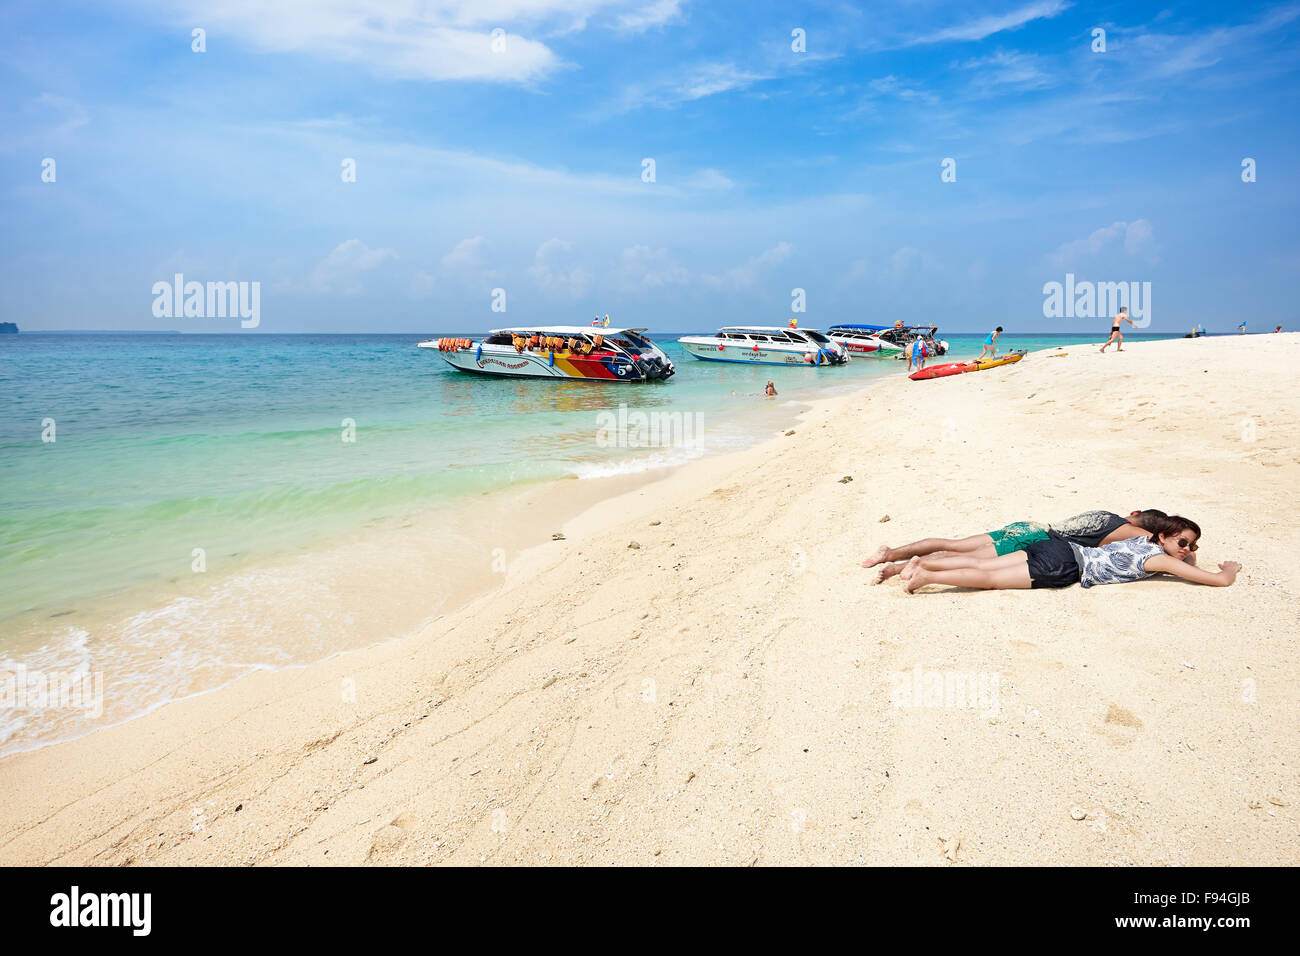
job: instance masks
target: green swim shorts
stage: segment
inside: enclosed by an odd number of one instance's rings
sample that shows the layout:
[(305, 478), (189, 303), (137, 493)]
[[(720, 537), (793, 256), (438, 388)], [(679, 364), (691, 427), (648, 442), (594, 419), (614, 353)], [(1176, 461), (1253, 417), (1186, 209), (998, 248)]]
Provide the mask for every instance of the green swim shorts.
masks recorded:
[(996, 554), (1001, 556), (1023, 550), (1033, 543), (1049, 539), (1049, 535), (1042, 526), (1029, 522), (1016, 522), (989, 533), (995, 545)]

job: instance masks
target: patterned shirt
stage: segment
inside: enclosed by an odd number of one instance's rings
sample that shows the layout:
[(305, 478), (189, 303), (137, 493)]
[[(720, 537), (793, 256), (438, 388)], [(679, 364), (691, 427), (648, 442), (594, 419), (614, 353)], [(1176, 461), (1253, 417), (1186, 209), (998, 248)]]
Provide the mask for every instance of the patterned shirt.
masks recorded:
[(1084, 588), (1099, 584), (1120, 583), (1133, 581), (1152, 576), (1155, 572), (1145, 571), (1145, 565), (1150, 558), (1166, 553), (1161, 546), (1153, 543), (1146, 537), (1134, 537), (1097, 548), (1085, 547), (1069, 542), (1080, 568), (1080, 584)]
[(1068, 539), (1073, 543), (1095, 548), (1100, 546), (1105, 537), (1126, 523), (1126, 519), (1116, 514), (1106, 511), (1090, 511), (1073, 516), (1060, 522), (1047, 525), (1047, 530), (1058, 537)]

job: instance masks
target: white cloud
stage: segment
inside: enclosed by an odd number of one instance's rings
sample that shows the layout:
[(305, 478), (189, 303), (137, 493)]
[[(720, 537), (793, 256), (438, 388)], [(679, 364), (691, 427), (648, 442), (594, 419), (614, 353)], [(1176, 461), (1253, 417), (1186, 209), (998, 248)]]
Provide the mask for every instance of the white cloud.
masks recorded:
[(370, 249), (358, 239), (349, 239), (340, 244), (314, 268), (307, 280), (307, 287), (314, 292), (333, 292), (345, 295), (353, 295), (362, 292), (361, 275), (374, 268), (387, 259), (396, 259), (397, 255), (392, 249)]
[(38, 106), (49, 113), (58, 125), (51, 132), (56, 134), (67, 133), (86, 125), (89, 121), (89, 114), (81, 104), (73, 100), (44, 91), (37, 99)]
[(1231, 27), (1217, 28), (1201, 33), (1182, 35), (1148, 33), (1135, 36), (1129, 41), (1138, 52), (1140, 62), (1149, 66), (1148, 76), (1155, 78), (1165, 78), (1214, 66), (1226, 57), (1250, 56), (1252, 49), (1251, 40), (1277, 33), (1279, 29), (1300, 17), (1300, 3), (1278, 6), (1252, 22)]
[(754, 73), (738, 67), (732, 63), (710, 63), (697, 66), (676, 87), (678, 100), (693, 100), (733, 90), (744, 89), (756, 82), (768, 78), (763, 74)]
[(781, 241), (775, 246), (748, 260), (743, 264), (727, 271), (721, 275), (702, 275), (703, 282), (713, 287), (730, 291), (739, 291), (750, 288), (756, 283), (763, 269), (787, 260), (793, 251), (793, 247), (789, 242)]
[(402, 79), (431, 80), (478, 80), (524, 84), (544, 77), (564, 64), (544, 43), (508, 32), (502, 49), (494, 49), (491, 30), (517, 23), (542, 24), (561, 16), (583, 15), (622, 0), (453, 0), (430, 4), (411, 0), (257, 0), (139, 0), (145, 5), (162, 7), (187, 26), (201, 23), (209, 32), (209, 43), (215, 42), (214, 35), (229, 36), (260, 51), (312, 55), (333, 61), (360, 64), (375, 74)]
[(480, 271), (484, 269), (481, 253), (487, 243), (482, 235), (461, 240), (441, 261), (441, 270), (448, 273)]
[(691, 279), (688, 270), (672, 260), (666, 249), (653, 249), (645, 245), (635, 245), (623, 250), (620, 257), (619, 280), (623, 287), (645, 290), (685, 284)]
[(698, 190), (728, 190), (734, 187), (734, 182), (724, 174), (714, 168), (705, 168), (687, 179), (686, 186), (691, 189)]
[(914, 39), (912, 44), (924, 44), (954, 41), (977, 41), (997, 33), (1018, 28), (1034, 20), (1055, 17), (1072, 5), (1064, 0), (1037, 0), (1008, 13), (987, 15)]
[(591, 274), (579, 265), (572, 265), (566, 269), (560, 262), (572, 249), (572, 243), (558, 238), (551, 238), (542, 243), (535, 254), (534, 263), (527, 271), (542, 289), (557, 292), (578, 300), (585, 295), (591, 280)]
[(1151, 223), (1144, 218), (1131, 222), (1117, 221), (1108, 226), (1097, 229), (1086, 238), (1065, 242), (1048, 258), (1059, 268), (1068, 268), (1086, 259), (1095, 257), (1116, 244), (1121, 245), (1126, 254), (1155, 261), (1157, 253)]
[(1015, 52), (998, 51), (988, 56), (969, 59), (960, 65), (965, 69), (977, 71), (976, 81), (983, 90), (990, 91), (997, 87), (1007, 87), (1021, 90), (1043, 88), (1054, 83), (1054, 79), (1041, 69), (1039, 56)]
[(652, 27), (661, 26), (677, 19), (681, 12), (681, 0), (656, 0), (643, 8), (618, 16), (618, 24), (621, 29), (631, 32), (642, 32)]
[(615, 114), (641, 108), (671, 108), (681, 104), (732, 91), (745, 90), (755, 83), (772, 78), (770, 74), (753, 72), (730, 62), (708, 62), (690, 65), (685, 72), (662, 76), (648, 83), (624, 87), (615, 102), (596, 115)]

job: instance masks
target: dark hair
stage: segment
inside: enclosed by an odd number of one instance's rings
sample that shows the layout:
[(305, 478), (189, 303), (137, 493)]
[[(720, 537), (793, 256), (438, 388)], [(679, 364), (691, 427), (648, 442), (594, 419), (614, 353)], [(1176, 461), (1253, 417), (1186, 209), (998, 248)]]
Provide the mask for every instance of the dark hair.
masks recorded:
[(999, 332), (1003, 331), (1003, 327), (999, 326), (996, 329), (997, 332)]
[(1150, 524), (1143, 526), (1152, 533), (1151, 540), (1157, 543), (1159, 538), (1167, 538), (1188, 530), (1198, 539), (1202, 536), (1201, 528), (1192, 520), (1176, 515), (1153, 520)]
[(1146, 509), (1137, 513), (1136, 516), (1130, 519), (1131, 523), (1146, 530), (1150, 530), (1155, 527), (1153, 519), (1165, 519), (1169, 516), (1164, 512), (1157, 509)]

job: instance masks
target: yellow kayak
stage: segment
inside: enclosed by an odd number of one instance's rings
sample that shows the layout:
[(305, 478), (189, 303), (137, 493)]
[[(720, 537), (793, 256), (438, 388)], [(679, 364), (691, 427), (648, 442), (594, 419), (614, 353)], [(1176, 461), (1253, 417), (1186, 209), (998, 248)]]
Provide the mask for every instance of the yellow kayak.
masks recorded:
[(984, 359), (976, 360), (972, 363), (974, 367), (971, 371), (978, 370), (982, 370), (1020, 361), (1025, 354), (1025, 350), (1018, 350), (1009, 353), (1000, 358)]

